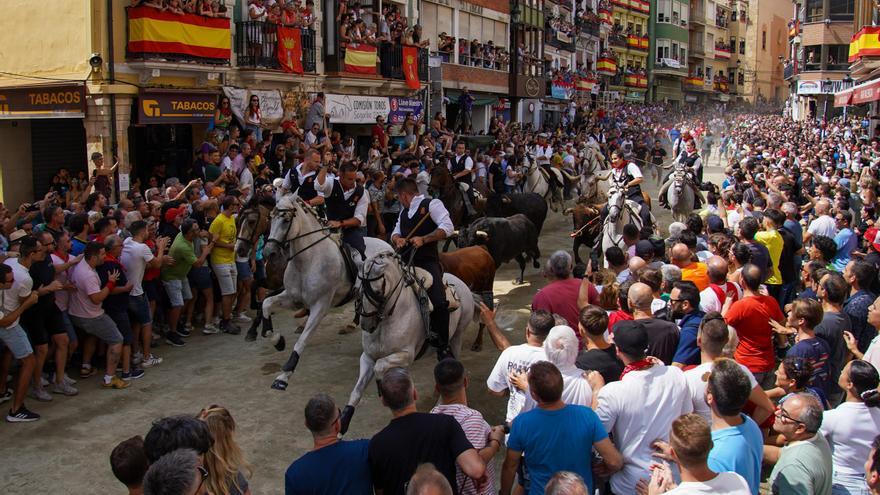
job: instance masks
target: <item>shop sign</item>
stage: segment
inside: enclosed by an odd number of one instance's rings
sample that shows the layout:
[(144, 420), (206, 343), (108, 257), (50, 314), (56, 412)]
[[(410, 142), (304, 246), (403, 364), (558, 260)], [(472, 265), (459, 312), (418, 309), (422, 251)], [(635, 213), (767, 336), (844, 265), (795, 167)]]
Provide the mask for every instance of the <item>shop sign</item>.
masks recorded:
[(200, 93), (196, 92), (144, 91), (139, 95), (138, 116), (138, 123), (143, 124), (208, 123), (214, 116), (219, 94), (211, 92)]
[(259, 98), (260, 110), (263, 128), (274, 129), (278, 127), (284, 118), (284, 111), (281, 93), (277, 90), (252, 90), (228, 87), (224, 87), (223, 92), (230, 100), (230, 104), (233, 114), (239, 121), (244, 122), (244, 113), (250, 101), (250, 96), (255, 96)]
[(797, 94), (802, 95), (831, 94), (838, 92), (844, 89), (842, 80), (821, 81), (823, 80), (812, 80), (804, 81), (798, 81), (797, 90)]
[(326, 113), (330, 116), (330, 123), (356, 124), (362, 124), (375, 123), (377, 116), (388, 116), (390, 111), (389, 102), (389, 98), (385, 97), (362, 96), (358, 95), (344, 95), (328, 94), (326, 97)]
[(390, 97), (390, 110), (388, 116), (388, 122), (392, 124), (399, 124), (404, 122), (407, 114), (411, 113), (415, 122), (422, 118), (423, 112), (423, 103), (421, 99), (413, 98)]
[(85, 114), (85, 87), (81, 85), (64, 86), (60, 85), (44, 86), (10, 88), (0, 89), (0, 119), (58, 118), (83, 118)]

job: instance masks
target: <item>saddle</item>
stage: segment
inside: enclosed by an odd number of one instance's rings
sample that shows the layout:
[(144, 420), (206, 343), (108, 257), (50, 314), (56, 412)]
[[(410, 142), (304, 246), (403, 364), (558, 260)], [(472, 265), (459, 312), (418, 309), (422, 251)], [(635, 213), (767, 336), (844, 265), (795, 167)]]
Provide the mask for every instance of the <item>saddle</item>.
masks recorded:
[(347, 276), (351, 284), (351, 288), (343, 300), (335, 307), (339, 307), (344, 305), (351, 301), (355, 296), (357, 291), (356, 287), (358, 279), (357, 276), (359, 268), (352, 256), (352, 250), (345, 244), (339, 241), (339, 248), (341, 252)]
[[(412, 267), (412, 269), (418, 282), (420, 287), (426, 291), (432, 287), (433, 283), (431, 274), (427, 271), (418, 267)], [(460, 308), (460, 299), (454, 287), (449, 284), (445, 284), (446, 297), (449, 304), (449, 312), (452, 313)], [(428, 298), (428, 308), (429, 312), (433, 310), (433, 306)]]

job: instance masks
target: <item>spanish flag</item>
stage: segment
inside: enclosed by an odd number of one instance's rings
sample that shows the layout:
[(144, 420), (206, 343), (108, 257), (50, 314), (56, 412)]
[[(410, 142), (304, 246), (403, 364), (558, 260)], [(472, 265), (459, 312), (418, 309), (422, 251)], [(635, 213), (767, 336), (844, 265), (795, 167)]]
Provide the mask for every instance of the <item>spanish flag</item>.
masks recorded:
[(190, 14), (180, 15), (161, 11), (152, 7), (143, 6), (128, 8), (128, 53), (141, 53), (179, 55), (229, 62), (231, 47), (230, 19), (226, 18), (211, 18)]
[(377, 50), (375, 46), (364, 44), (350, 44), (346, 47), (345, 60), (345, 71), (360, 74), (376, 74)]
[(615, 75), (617, 71), (617, 64), (615, 60), (610, 58), (599, 58), (596, 65), (598, 73), (605, 75)]
[(848, 61), (851, 63), (855, 62), (860, 58), (866, 56), (880, 56), (880, 38), (877, 37), (880, 35), (880, 27), (865, 26), (852, 37), (849, 47), (849, 56)]

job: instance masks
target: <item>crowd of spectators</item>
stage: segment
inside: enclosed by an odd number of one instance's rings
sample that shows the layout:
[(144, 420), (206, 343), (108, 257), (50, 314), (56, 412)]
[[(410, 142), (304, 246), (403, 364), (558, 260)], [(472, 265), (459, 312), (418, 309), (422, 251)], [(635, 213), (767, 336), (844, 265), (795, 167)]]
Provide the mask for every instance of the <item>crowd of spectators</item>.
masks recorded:
[(167, 11), (178, 15), (191, 14), (215, 18), (228, 17), (225, 4), (220, 0), (131, 0), (132, 7), (143, 6), (151, 7), (163, 11)]

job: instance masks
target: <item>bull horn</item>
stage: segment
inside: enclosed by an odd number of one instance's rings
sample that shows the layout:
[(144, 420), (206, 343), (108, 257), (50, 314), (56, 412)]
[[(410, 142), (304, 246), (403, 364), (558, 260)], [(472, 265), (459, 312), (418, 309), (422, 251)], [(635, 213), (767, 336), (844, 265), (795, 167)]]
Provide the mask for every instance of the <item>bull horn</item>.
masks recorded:
[(576, 182), (580, 180), (580, 178), (578, 175), (574, 175), (568, 174), (565, 170), (561, 170), (562, 173), (568, 181), (572, 182)]
[(563, 215), (569, 215), (573, 213), (574, 209), (575, 208), (572, 207), (568, 208), (563, 211)]
[(475, 236), (478, 237), (485, 239), (487, 239), (489, 238), (489, 234), (486, 232), (481, 230), (477, 230), (476, 232), (475, 230)]
[(501, 199), (501, 202), (505, 204), (510, 204), (512, 200), (507, 196), (503, 196)]

